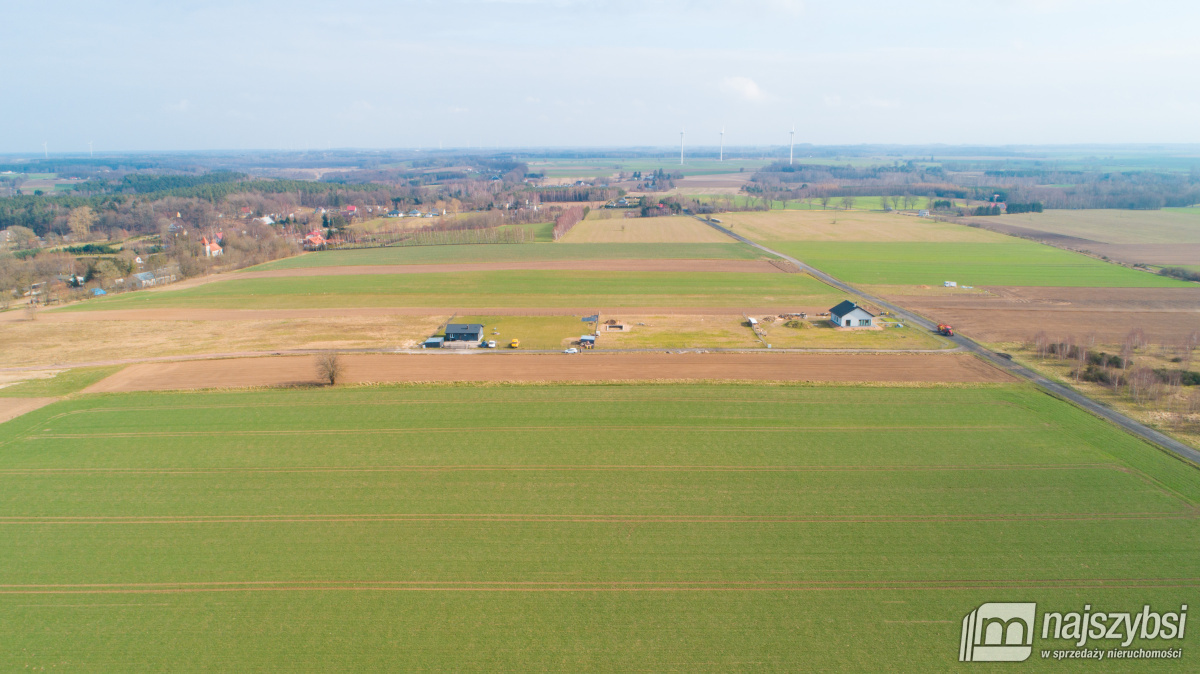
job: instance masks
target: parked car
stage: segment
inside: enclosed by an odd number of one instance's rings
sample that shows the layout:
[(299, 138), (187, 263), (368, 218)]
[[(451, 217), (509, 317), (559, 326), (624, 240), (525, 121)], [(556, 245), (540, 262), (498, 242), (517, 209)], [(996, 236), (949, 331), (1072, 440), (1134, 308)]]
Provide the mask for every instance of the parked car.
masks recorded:
[(580, 353), (578, 349), (574, 347), (572, 347), (567, 349), (562, 353), (569, 354), (575, 354)]
[(486, 343), (486, 348), (496, 348), (497, 344), (496, 341), (492, 340), (488, 340)]

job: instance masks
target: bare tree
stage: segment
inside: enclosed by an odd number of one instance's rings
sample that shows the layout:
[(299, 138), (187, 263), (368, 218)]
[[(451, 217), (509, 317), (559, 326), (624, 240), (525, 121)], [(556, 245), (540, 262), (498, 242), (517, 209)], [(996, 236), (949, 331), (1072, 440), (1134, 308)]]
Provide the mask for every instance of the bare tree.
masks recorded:
[(1037, 352), (1040, 359), (1044, 360), (1046, 357), (1049, 349), (1050, 341), (1048, 334), (1044, 331), (1038, 331), (1034, 337), (1034, 341)]
[(327, 383), (333, 387), (342, 376), (343, 372), (343, 365), (338, 352), (334, 351), (328, 351), (317, 355), (316, 360), (316, 366), (319, 380)]
[(24, 313), (27, 320), (32, 321), (36, 320), (37, 316), (37, 309), (36, 305), (31, 297), (24, 307)]

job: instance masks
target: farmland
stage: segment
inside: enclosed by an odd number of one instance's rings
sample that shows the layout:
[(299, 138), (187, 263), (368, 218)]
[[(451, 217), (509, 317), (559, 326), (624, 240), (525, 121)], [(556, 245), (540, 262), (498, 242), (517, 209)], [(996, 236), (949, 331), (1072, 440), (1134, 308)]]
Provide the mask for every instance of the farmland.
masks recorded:
[[(0, 499), (6, 545), (0, 547), (0, 616), (7, 637), (0, 661), (6, 669), (50, 666), (107, 670), (196, 668), (445, 669), (780, 669), (946, 669), (956, 664), (961, 616), (982, 601), (1021, 600), (1078, 611), (1084, 602), (1127, 610), (1178, 606), (1182, 588), (1200, 587), (1200, 546), (1193, 469), (1052, 398), (1019, 385), (916, 388), (777, 385), (524, 386), (419, 386), (283, 391), (98, 395), (61, 402), (0, 426)], [(1194, 630), (1179, 646), (1195, 649)]]
[(689, 243), (726, 244), (730, 238), (689, 216), (641, 218), (623, 218), (618, 212), (616, 217), (601, 219), (588, 219), (580, 222), (559, 240), (559, 244), (576, 243), (652, 243), (656, 244)]
[(259, 309), (345, 307), (601, 307), (642, 306), (753, 307), (832, 306), (842, 294), (804, 274), (643, 272), (495, 271), (481, 272), (241, 279), (236, 278), (186, 289), (147, 293), (131, 293), (72, 306), (68, 310), (144, 309), (169, 307)]
[[(743, 194), (731, 194), (705, 193), (704, 188), (675, 189), (702, 203), (728, 203), (733, 206), (741, 208), (766, 205), (773, 210), (821, 211), (828, 215), (834, 215), (843, 209), (844, 200), (840, 197), (832, 198), (828, 204), (823, 207), (817, 198), (783, 200), (774, 198), (767, 203), (766, 198)], [(883, 196), (859, 196), (853, 198), (853, 208), (868, 211), (884, 211)], [(910, 197), (908, 210), (925, 209), (929, 207), (930, 198), (924, 197)]]
[(307, 254), (275, 261), (253, 267), (254, 271), (308, 267), (398, 264), (426, 264), (628, 259), (756, 259), (765, 255), (749, 246), (730, 242), (728, 238), (718, 243), (676, 243), (664, 244), (642, 243), (638, 244), (622, 243), (589, 244), (585, 245), (541, 244), (426, 246), (391, 247), (334, 251)]
[[(186, 315), (114, 315), (110, 312), (91, 313), (86, 325), (71, 324), (70, 315), (55, 311), (36, 321), (0, 321), (0, 338), (6, 345), (0, 353), (0, 367), (32, 366), (202, 354), (214, 354), (292, 349), (412, 347), (431, 333), (450, 314), (438, 315), (432, 311), (421, 312), (428, 315), (356, 315), (343, 311), (333, 315), (306, 315), (273, 316), (251, 313), (214, 318), (194, 313)], [(79, 340), (79, 334), (87, 334), (87, 340)], [(0, 389), (1, 397), (9, 389)]]
[(1200, 243), (1200, 209), (1123, 210), (1089, 209), (1085, 210), (1051, 210), (1040, 213), (986, 217), (971, 219), (991, 224), (1014, 225), (1053, 234), (1112, 244), (1153, 244)]
[(782, 211), (723, 213), (718, 216), (723, 225), (748, 238), (764, 242), (791, 241), (931, 242), (1012, 243), (1009, 237), (979, 229), (915, 217), (884, 213), (854, 210), (850, 211)]
[(1186, 283), (1130, 269), (1045, 245), (1011, 239), (1005, 242), (987, 243), (880, 242), (841, 242), (837, 241), (779, 242), (771, 244), (774, 249), (797, 258), (848, 282), (862, 284), (903, 285), (940, 285), (949, 279), (966, 285), (1089, 287), (1137, 287), (1152, 288), (1189, 287)]

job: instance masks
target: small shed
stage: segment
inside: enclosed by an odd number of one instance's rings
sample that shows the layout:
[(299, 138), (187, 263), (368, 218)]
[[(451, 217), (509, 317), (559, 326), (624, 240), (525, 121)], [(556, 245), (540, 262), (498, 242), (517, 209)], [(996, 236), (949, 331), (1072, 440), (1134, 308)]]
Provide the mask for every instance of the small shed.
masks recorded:
[(596, 335), (584, 335), (580, 337), (579, 342), (581, 346), (587, 349), (594, 348), (596, 341)]
[(481, 324), (447, 324), (445, 331), (445, 341), (473, 341), (477, 342), (482, 341), (484, 333), (484, 326)]
[(422, 348), (441, 348), (444, 341), (444, 337), (431, 337), (423, 341)]
[(830, 322), (837, 327), (874, 327), (873, 320), (875, 316), (860, 307), (856, 303), (847, 300), (830, 309)]

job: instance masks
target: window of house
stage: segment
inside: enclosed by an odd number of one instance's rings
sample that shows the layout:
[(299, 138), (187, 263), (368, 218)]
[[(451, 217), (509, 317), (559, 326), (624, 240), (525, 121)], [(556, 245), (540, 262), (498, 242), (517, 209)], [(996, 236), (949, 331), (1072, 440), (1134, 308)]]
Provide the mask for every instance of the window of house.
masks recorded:
[(871, 322), (870, 319), (860, 319), (859, 322), (859, 326), (870, 326)]

